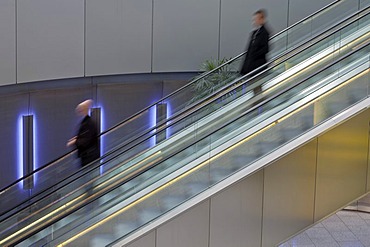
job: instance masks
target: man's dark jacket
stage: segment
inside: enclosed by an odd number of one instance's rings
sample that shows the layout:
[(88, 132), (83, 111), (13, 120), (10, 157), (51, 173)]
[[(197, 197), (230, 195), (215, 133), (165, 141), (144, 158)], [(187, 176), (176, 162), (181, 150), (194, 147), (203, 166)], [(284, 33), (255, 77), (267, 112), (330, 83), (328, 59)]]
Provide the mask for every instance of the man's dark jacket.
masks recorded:
[(88, 114), (82, 121), (79, 128), (77, 135), (76, 144), (78, 151), (78, 155), (81, 160), (81, 165), (84, 166), (97, 159), (100, 157), (100, 154), (98, 138), (98, 133), (96, 125)]
[(267, 62), (266, 57), (266, 55), (269, 51), (269, 33), (267, 29), (266, 29), (264, 25), (261, 26), (261, 27), (253, 31), (251, 34), (250, 40), (248, 46), (247, 51), (243, 65), (241, 69), (241, 74), (245, 75), (246, 74), (254, 70), (263, 65)]

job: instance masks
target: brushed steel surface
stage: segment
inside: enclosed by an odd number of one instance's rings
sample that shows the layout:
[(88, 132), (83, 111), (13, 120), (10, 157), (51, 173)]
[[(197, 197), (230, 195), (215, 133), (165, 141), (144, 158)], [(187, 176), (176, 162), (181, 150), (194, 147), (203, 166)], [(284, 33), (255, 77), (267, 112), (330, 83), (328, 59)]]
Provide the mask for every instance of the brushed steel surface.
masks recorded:
[(261, 246), (261, 240), (262, 197), (263, 187), (263, 170), (256, 173), (236, 184), (222, 191), (211, 198), (210, 225), (210, 243), (209, 247), (239, 247), (250, 246)]
[(315, 217), (315, 222), (320, 219), (344, 206), (355, 198), (360, 196), (366, 192), (367, 163), (368, 143), (368, 125), (369, 119), (367, 110), (348, 121), (318, 137), (317, 178), (316, 194)]
[(301, 230), (313, 223), (314, 207), (315, 178), (316, 166), (316, 157), (317, 139), (315, 139), (284, 157), (265, 168), (264, 185), (263, 223), (262, 242), (262, 246), (266, 247), (271, 246), (288, 237), (294, 232)]
[(209, 236), (209, 200), (206, 201), (197, 205), (184, 213), (178, 217), (175, 218), (157, 229), (156, 246), (157, 247), (204, 247), (208, 246)]
[(122, 247), (156, 247), (155, 244), (155, 231), (153, 231), (149, 233), (140, 238), (132, 243), (129, 244)]

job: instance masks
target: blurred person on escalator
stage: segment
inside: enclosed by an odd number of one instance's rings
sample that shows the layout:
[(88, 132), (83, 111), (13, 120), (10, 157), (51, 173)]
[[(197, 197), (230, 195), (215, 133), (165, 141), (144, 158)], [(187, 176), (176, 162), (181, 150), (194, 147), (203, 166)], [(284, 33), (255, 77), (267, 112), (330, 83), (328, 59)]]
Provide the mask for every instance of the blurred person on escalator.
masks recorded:
[[(257, 74), (266, 68), (266, 66), (260, 67), (266, 64), (267, 61), (266, 56), (269, 51), (269, 32), (266, 26), (266, 10), (260, 9), (254, 13), (253, 18), (253, 23), (254, 29), (251, 33), (244, 61), (240, 71), (240, 75), (245, 75), (249, 73), (249, 78)], [(254, 93), (257, 94), (261, 92), (261, 86), (257, 86), (254, 90)]]
[(68, 141), (67, 146), (75, 146), (78, 151), (78, 157), (80, 158), (82, 167), (87, 165), (96, 160), (100, 157), (99, 143), (98, 136), (98, 132), (96, 124), (89, 115), (89, 111), (92, 105), (93, 101), (91, 100), (86, 100), (79, 104), (76, 108), (76, 114), (82, 118), (82, 122), (81, 120), (78, 131), (76, 135)]

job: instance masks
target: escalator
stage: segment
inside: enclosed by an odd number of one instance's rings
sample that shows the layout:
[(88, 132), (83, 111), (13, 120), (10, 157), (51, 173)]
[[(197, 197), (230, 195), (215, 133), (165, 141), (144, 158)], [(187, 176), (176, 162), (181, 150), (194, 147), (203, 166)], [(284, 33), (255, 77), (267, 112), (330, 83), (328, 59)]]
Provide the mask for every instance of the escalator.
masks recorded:
[[(164, 224), (168, 220), (225, 188), (263, 168), (267, 164), (275, 161), (315, 138), (329, 129), (362, 112), (370, 106), (369, 91), (370, 45), (369, 40), (353, 51), (341, 57), (305, 79), (263, 101), (235, 119), (225, 119), (213, 132), (188, 146), (171, 158), (172, 167), (165, 164), (169, 159), (161, 162), (154, 168), (147, 170), (131, 180), (125, 183), (61, 220), (53, 224), (43, 231), (19, 244), (18, 246), (31, 246), (35, 243), (46, 246), (99, 246), (124, 245), (116, 238), (121, 237), (124, 242), (132, 233), (141, 234)], [(189, 149), (194, 157), (192, 161), (184, 159), (183, 153), (189, 156)], [(253, 127), (245, 128), (252, 121), (259, 121)], [(103, 182), (95, 181), (95, 187), (102, 186)], [(368, 126), (369, 113), (364, 126)], [(251, 112), (258, 112), (253, 119)], [(361, 195), (355, 194), (352, 201)], [(231, 125), (234, 133), (228, 131)], [(263, 112), (259, 111), (260, 107), (264, 108)], [(228, 129), (226, 136), (224, 129)]]
[[(54, 239), (47, 246), (110, 246), (121, 246), (127, 242), (115, 241), (120, 234), (124, 240), (134, 233), (140, 235), (158, 228), (177, 215), (188, 209), (197, 205), (219, 191), (263, 168), (267, 163), (272, 163), (331, 128), (364, 111), (370, 106), (369, 95), (369, 58), (370, 46), (368, 42), (357, 50), (289, 89), (267, 100), (261, 106), (267, 107), (265, 112), (258, 115), (259, 123), (253, 128), (244, 129), (250, 115), (245, 114), (234, 120), (219, 126), (218, 130), (181, 151), (177, 156), (177, 162), (171, 163), (178, 169), (166, 168), (161, 169), (154, 174), (151, 169), (135, 178), (141, 182), (134, 186), (135, 193), (129, 197), (124, 193), (130, 185), (125, 184), (95, 201), (93, 208), (97, 214), (93, 218), (91, 212), (88, 216), (83, 211), (74, 213), (63, 220), (69, 230), (57, 227), (60, 222), (54, 224)], [(187, 153), (190, 148), (195, 158), (192, 162), (182, 159), (181, 152)], [(227, 137), (222, 131), (231, 125), (236, 133)], [(366, 192), (366, 176), (361, 175), (361, 184), (365, 185), (360, 191)], [(368, 132), (369, 113), (367, 110), (365, 120), (365, 133)], [(354, 200), (361, 195), (358, 191), (348, 200)], [(335, 210), (344, 205), (340, 204), (333, 208)], [(327, 215), (317, 215), (318, 219)], [(318, 196), (315, 203), (320, 204)], [(268, 115), (267, 119), (262, 119), (264, 115)], [(361, 155), (367, 157), (368, 149), (366, 153)], [(330, 200), (337, 202), (333, 196)], [(317, 209), (317, 214), (322, 211)], [(90, 219), (82, 219), (84, 216)]]
[[(232, 84), (239, 76), (236, 72), (240, 66), (242, 58), (243, 53), (223, 66), (203, 75), (183, 88), (140, 112), (129, 119), (105, 132), (101, 137), (104, 148), (102, 154), (103, 160), (109, 160), (108, 156), (126, 151), (126, 159), (141, 152), (145, 152), (147, 148), (154, 145), (156, 137), (149, 138), (155, 131), (159, 132), (162, 128), (166, 128), (169, 122), (175, 122), (185, 114), (191, 114), (195, 109), (200, 108), (213, 92), (222, 91), (224, 85)], [(335, 1), (335, 2), (274, 36), (271, 41), (272, 51), (271, 50), (272, 65), (280, 64), (272, 76), (282, 72), (293, 63), (298, 63), (299, 61), (289, 61), (286, 59), (313, 43), (328, 35), (327, 28), (332, 32), (351, 22), (358, 9), (362, 10), (368, 5), (367, 1), (359, 1), (358, 6), (351, 1)], [(0, 191), (0, 201), (7, 201), (0, 204), (0, 220), (13, 212), (19, 210), (36, 201), (37, 197), (60, 187), (59, 182), (66, 183), (82, 175), (70, 170), (74, 163), (78, 162), (75, 158), (75, 152), (72, 152), (37, 170), (28, 178), (38, 177), (38, 184), (30, 189), (22, 189), (27, 178), (21, 178), (11, 185)], [(168, 113), (168, 120), (156, 126), (146, 119), (155, 113), (157, 105), (172, 105), (171, 113)], [(188, 104), (189, 99), (187, 96), (192, 94), (195, 86), (204, 80), (209, 81), (218, 81), (211, 91), (196, 95), (192, 104)], [(167, 136), (176, 133), (177, 129), (183, 127), (174, 127), (168, 131)], [(316, 24), (324, 21), (324, 24), (315, 29)], [(141, 144), (144, 139), (148, 140), (145, 145)], [(140, 149), (136, 144), (141, 142)], [(109, 165), (106, 165), (105, 169), (110, 169)], [(307, 51), (305, 56), (311, 56)], [(224, 67), (228, 68), (226, 72)]]
[[(131, 118), (103, 133), (101, 138), (103, 143), (104, 149), (102, 154), (103, 160), (109, 160), (108, 156), (126, 151), (126, 159), (138, 153), (143, 152), (149, 147), (153, 146), (156, 137), (148, 138), (148, 136), (153, 136), (153, 132), (158, 131), (167, 126), (167, 122), (174, 122), (185, 113), (190, 114), (195, 108), (199, 108), (211, 93), (218, 90), (222, 91), (223, 86), (233, 82), (239, 76), (235, 71), (240, 67), (240, 63), (243, 53), (226, 64), (208, 73), (204, 74), (183, 88), (140, 112)], [(366, 8), (368, 2), (362, 1), (355, 5), (350, 1), (335, 1), (335, 2), (274, 36), (271, 41), (272, 49), (271, 54), (272, 58), (272, 64), (278, 64), (288, 57), (306, 47), (310, 42), (314, 42), (327, 32), (326, 28), (333, 31), (351, 21), (357, 10)], [(74, 163), (79, 162), (75, 158), (75, 151), (64, 156), (45, 166), (38, 169), (32, 174), (25, 178), (21, 178), (9, 186), (0, 190), (0, 222), (4, 219), (16, 211), (20, 210), (37, 201), (37, 198), (43, 197), (77, 177), (81, 176), (81, 172), (76, 174), (70, 169)], [(171, 113), (168, 113), (168, 121), (156, 126), (148, 121), (149, 115), (155, 115), (156, 106), (165, 104), (172, 105)], [(193, 93), (194, 85), (203, 80), (211, 81), (216, 79), (218, 84), (213, 87), (212, 92), (208, 92), (198, 95), (192, 99), (193, 103), (189, 105), (187, 95)], [(28, 180), (32, 180), (35, 177), (41, 178), (36, 185), (28, 189), (24, 186)], [(313, 28), (317, 23), (326, 19), (325, 26), (320, 26), (320, 28)], [(166, 134), (169, 135), (176, 132), (177, 128), (173, 128)], [(146, 145), (141, 144), (139, 149), (137, 144), (147, 139)], [(285, 70), (284, 66), (280, 66), (280, 71)], [(298, 34), (305, 32), (304, 37)], [(111, 168), (107, 165), (103, 168), (109, 169)], [(225, 73), (225, 67), (229, 70)], [(82, 171), (83, 174), (88, 171)]]
[[(102, 218), (111, 211), (122, 206), (112, 199), (123, 200), (115, 195), (124, 195), (128, 201), (140, 196), (138, 191), (140, 187), (144, 191), (164, 177), (183, 172), (183, 167), (173, 166), (181, 161), (185, 164), (192, 163), (204, 156), (204, 147), (208, 145), (208, 137), (215, 133), (222, 122), (226, 127), (217, 131), (220, 144), (240, 135), (232, 132), (237, 124), (236, 116), (244, 116), (240, 121), (254, 119), (243, 125), (244, 131), (251, 130), (261, 122), (269, 119), (272, 110), (282, 102), (272, 100), (266, 101), (276, 94), (286, 91), (292, 93), (293, 88), (305, 89), (296, 86), (296, 81), (301, 81), (324, 67), (330, 66), (322, 72), (326, 75), (336, 74), (337, 68), (332, 69), (332, 62), (346, 55), (363, 44), (368, 38), (366, 29), (368, 25), (366, 12), (361, 12), (356, 16), (356, 20), (350, 22), (320, 41), (316, 42), (317, 46), (309, 46), (301, 51), (298, 55), (289, 57), (246, 83), (244, 79), (231, 80), (231, 85), (203, 103), (198, 110), (179, 121), (173, 120), (166, 123), (165, 127), (153, 129), (150, 135), (144, 137), (149, 140), (155, 135), (166, 132), (172, 132), (165, 141), (148, 151), (133, 157), (121, 155), (122, 150), (115, 151), (120, 154), (116, 156), (112, 154), (103, 158), (103, 162), (113, 165), (107, 167), (104, 176), (99, 177), (96, 167), (89, 169), (88, 173), (76, 175), (69, 180), (74, 182), (56, 186), (62, 196), (56, 199), (54, 204), (49, 207), (46, 212), (37, 207), (43, 202), (37, 201), (23, 211), (26, 216), (23, 225), (28, 227), (23, 228), (19, 221), (20, 214), (8, 221), (7, 227), (13, 224), (22, 229), (23, 238), (39, 223), (52, 225), (30, 238), (37, 243), (58, 239), (59, 235), (65, 237), (76, 229), (85, 227), (93, 222), (87, 222), (84, 210), (91, 209)], [(251, 95), (251, 91), (256, 83), (263, 84), (264, 94), (255, 96)], [(253, 150), (253, 155), (243, 158), (253, 160), (262, 153)], [(71, 214), (55, 223), (62, 212)], [(308, 68), (306, 73), (302, 73), (297, 67)], [(262, 145), (262, 150), (273, 144), (269, 143)], [(171, 195), (169, 204), (176, 198)], [(188, 158), (191, 153), (200, 157), (192, 157)], [(289, 130), (288, 133), (294, 134), (296, 130)], [(286, 71), (284, 76), (280, 75), (282, 70)], [(56, 242), (47, 243), (53, 247)], [(353, 55), (348, 58), (357, 60)], [(98, 202), (105, 206), (96, 206)], [(323, 51), (318, 56), (316, 51)], [(194, 182), (195, 190), (199, 189)], [(100, 221), (95, 218), (89, 221)], [(221, 138), (226, 132), (228, 136)], [(179, 196), (180, 201), (185, 200)], [(27, 246), (32, 245), (27, 241)], [(312, 56), (306, 54), (317, 54)], [(276, 80), (277, 75), (281, 77)], [(164, 155), (162, 148), (166, 151)], [(146, 223), (145, 219), (140, 221)], [(289, 65), (290, 69), (285, 69)]]

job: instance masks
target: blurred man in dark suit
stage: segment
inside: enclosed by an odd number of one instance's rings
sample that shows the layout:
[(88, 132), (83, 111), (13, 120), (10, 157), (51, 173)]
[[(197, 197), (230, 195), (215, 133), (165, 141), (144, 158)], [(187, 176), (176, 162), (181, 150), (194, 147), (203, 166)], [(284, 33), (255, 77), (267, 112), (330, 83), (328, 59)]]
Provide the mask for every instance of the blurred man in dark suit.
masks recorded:
[(84, 166), (94, 161), (100, 157), (100, 153), (98, 139), (98, 131), (95, 123), (88, 114), (90, 109), (92, 105), (92, 100), (86, 100), (78, 105), (76, 108), (76, 114), (84, 118), (81, 121), (77, 135), (68, 141), (67, 146), (76, 146), (78, 151), (78, 155), (81, 160), (81, 165)]
[[(263, 65), (267, 63), (266, 55), (269, 51), (269, 32), (265, 26), (266, 20), (266, 11), (261, 9), (255, 12), (253, 16), (253, 24), (255, 28), (252, 32), (250, 36), (249, 44), (248, 44), (246, 56), (240, 72), (243, 75), (247, 74), (253, 71)], [(258, 70), (249, 75), (253, 76), (265, 68), (263, 67), (259, 70)], [(259, 89), (256, 89), (258, 92), (260, 91), (260, 86)]]

